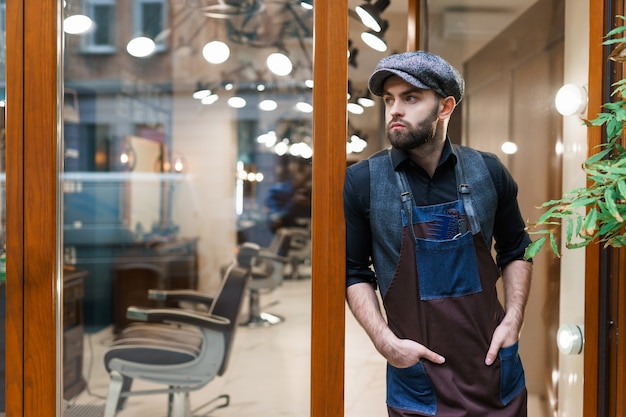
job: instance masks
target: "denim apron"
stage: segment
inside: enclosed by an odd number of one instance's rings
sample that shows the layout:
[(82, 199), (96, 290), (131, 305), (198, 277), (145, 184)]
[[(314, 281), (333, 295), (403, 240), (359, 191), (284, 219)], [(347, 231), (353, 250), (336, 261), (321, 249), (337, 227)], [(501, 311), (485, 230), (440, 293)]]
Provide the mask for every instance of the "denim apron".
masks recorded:
[(499, 277), (499, 271), (483, 238), (470, 196), (470, 187), (465, 180), (462, 158), (457, 158), (458, 162), (455, 167), (459, 198), (455, 201), (429, 206), (415, 206), (405, 173), (396, 171), (398, 185), (401, 190), (403, 231), (399, 259), (391, 282), (383, 298), (389, 326), (398, 337), (413, 340), (444, 356), (447, 360), (441, 366), (424, 360), (408, 368), (396, 368), (387, 364), (387, 403), (389, 416), (502, 417), (526, 417), (526, 393), (524, 372), (518, 353), (518, 344), (502, 348), (496, 361), (489, 367), (484, 362), (494, 330), (504, 317), (504, 311), (498, 299), (495, 285)]

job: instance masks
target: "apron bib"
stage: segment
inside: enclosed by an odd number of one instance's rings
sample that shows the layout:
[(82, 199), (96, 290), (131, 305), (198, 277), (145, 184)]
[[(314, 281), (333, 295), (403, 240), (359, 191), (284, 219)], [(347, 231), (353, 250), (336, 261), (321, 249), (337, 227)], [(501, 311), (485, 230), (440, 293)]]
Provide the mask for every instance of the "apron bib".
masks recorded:
[(524, 372), (518, 352), (518, 343), (500, 350), (498, 359), (490, 366), (483, 364), (493, 332), (504, 316), (504, 311), (498, 299), (495, 285), (499, 277), (499, 271), (483, 238), (469, 194), (470, 188), (464, 180), (461, 157), (456, 167), (460, 199), (447, 203), (416, 208), (404, 173), (396, 173), (401, 191), (403, 228), (400, 255), (394, 276), (383, 299), (390, 329), (399, 337), (413, 340), (444, 356), (447, 360), (441, 366), (424, 360), (408, 368), (396, 368), (388, 364), (387, 373), (387, 403), (390, 416), (459, 416), (519, 417), (526, 416), (526, 394)]

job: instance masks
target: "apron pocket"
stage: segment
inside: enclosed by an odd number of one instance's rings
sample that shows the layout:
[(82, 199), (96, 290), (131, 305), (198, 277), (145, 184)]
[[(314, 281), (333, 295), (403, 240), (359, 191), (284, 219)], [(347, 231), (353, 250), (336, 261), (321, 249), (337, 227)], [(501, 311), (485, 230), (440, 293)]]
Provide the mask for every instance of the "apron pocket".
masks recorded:
[(390, 407), (400, 409), (407, 410), (429, 415), (435, 415), (437, 411), (436, 395), (433, 385), (425, 371), (422, 362), (416, 364), (407, 368), (396, 368), (388, 364), (387, 367), (387, 403)]
[(525, 376), (518, 350), (519, 348), (519, 342), (516, 343), (508, 347), (501, 348), (499, 353), (500, 365), (500, 398), (503, 404), (506, 405), (520, 393), (521, 393), (525, 386)]
[(467, 232), (458, 238), (449, 240), (430, 240), (417, 238), (415, 244), (416, 265), (418, 274), (420, 296), (421, 300), (457, 297), (478, 293), (482, 291), (472, 233)]

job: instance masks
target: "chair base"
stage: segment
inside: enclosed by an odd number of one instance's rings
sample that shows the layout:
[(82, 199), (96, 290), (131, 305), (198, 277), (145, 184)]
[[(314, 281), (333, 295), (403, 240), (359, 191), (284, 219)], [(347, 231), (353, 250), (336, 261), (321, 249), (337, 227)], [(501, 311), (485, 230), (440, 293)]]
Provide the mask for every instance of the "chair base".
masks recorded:
[(240, 324), (242, 326), (252, 328), (265, 327), (269, 327), (280, 323), (284, 321), (283, 317), (269, 313), (263, 312), (257, 315), (250, 315), (247, 321)]

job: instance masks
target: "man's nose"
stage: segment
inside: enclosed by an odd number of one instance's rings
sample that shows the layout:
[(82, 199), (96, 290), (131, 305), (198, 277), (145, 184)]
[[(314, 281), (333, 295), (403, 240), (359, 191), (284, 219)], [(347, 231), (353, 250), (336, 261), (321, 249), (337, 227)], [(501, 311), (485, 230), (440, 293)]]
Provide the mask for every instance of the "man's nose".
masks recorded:
[(403, 108), (401, 104), (398, 100), (395, 100), (389, 107), (389, 114), (392, 116), (398, 115), (402, 115), (403, 113)]

